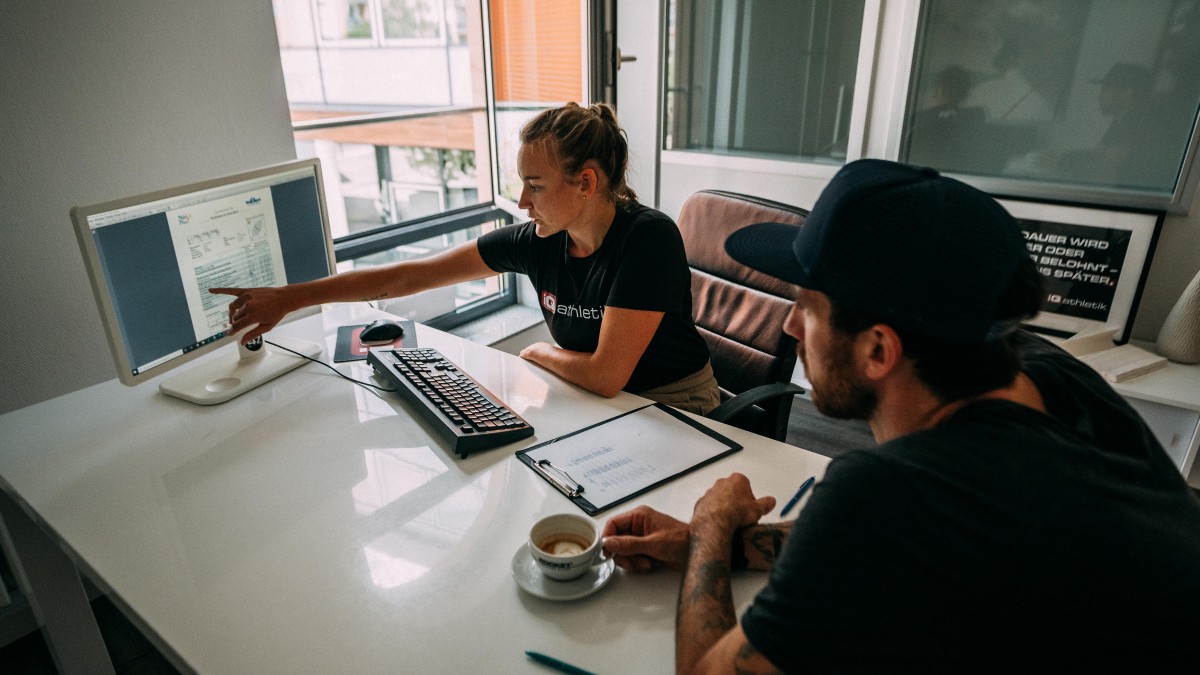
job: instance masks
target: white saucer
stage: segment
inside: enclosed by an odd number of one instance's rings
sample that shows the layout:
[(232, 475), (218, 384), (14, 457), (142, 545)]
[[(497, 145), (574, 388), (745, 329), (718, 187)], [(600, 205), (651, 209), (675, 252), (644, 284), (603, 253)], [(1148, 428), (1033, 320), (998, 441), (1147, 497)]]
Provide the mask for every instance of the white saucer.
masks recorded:
[(612, 578), (615, 565), (612, 558), (591, 568), (580, 577), (566, 581), (559, 581), (547, 578), (542, 572), (528, 550), (527, 545), (522, 545), (514, 555), (511, 566), (513, 578), (524, 591), (547, 600), (558, 601), (574, 600), (588, 596), (605, 586)]

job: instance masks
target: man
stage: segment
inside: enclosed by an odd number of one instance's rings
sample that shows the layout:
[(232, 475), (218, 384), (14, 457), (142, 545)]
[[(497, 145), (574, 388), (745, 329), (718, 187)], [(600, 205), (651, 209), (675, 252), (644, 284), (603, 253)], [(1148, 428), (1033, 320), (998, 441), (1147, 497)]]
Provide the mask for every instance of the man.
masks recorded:
[[(645, 507), (614, 517), (606, 526), (606, 547), (626, 570), (645, 571), (664, 566), (683, 571), (677, 618), (678, 672), (869, 671), (1166, 671), (1195, 669), (1195, 639), (1200, 633), (1200, 503), (1138, 415), (1095, 372), (1050, 344), (1019, 329), (1019, 321), (1037, 312), (1042, 288), (1015, 221), (988, 195), (935, 172), (878, 160), (862, 160), (845, 165), (823, 192), (802, 229), (768, 222), (737, 231), (725, 244), (732, 258), (801, 287), (784, 330), (793, 335), (819, 411), (833, 417), (866, 419), (879, 446), (851, 452), (831, 462), (795, 523), (755, 525), (776, 504), (772, 497), (755, 497), (745, 476), (722, 478), (697, 502), (690, 524)], [(730, 591), (731, 567), (772, 567), (769, 581), (738, 623)]]
[(1083, 169), (1087, 177), (1121, 186), (1138, 186), (1160, 188), (1173, 184), (1181, 158), (1180, 135), (1172, 137), (1164, 133), (1173, 128), (1150, 95), (1154, 77), (1149, 69), (1133, 63), (1115, 63), (1095, 84), (1099, 84), (1098, 105), (1100, 114), (1112, 120), (1093, 151), (1086, 154), (1087, 164)]

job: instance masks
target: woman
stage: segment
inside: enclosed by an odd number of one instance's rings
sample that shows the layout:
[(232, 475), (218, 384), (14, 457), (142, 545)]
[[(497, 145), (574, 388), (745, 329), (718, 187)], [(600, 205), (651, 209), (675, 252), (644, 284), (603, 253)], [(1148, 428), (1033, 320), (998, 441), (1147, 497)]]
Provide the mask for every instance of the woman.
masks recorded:
[(556, 345), (539, 342), (524, 349), (520, 355), (571, 382), (607, 398), (625, 390), (693, 412), (705, 414), (720, 402), (706, 347), (691, 319), (690, 276), (678, 227), (664, 214), (640, 205), (626, 181), (628, 149), (612, 107), (601, 103), (585, 109), (573, 103), (539, 114), (523, 127), (517, 165), (523, 186), (518, 206), (528, 211), (530, 222), (497, 230), (431, 257), (346, 273), (311, 282), (274, 288), (213, 288), (211, 292), (237, 296), (230, 306), (232, 333), (250, 328), (241, 338), (244, 343), (272, 329), (289, 311), (327, 302), (392, 298), (505, 272), (528, 274)]

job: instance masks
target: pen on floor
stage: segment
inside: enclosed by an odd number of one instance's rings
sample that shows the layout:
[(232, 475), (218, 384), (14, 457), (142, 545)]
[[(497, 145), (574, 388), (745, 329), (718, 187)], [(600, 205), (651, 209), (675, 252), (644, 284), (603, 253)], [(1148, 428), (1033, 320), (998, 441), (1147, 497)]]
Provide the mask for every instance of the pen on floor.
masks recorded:
[(804, 481), (795, 494), (784, 507), (779, 516), (786, 516), (795, 506), (815, 481), (815, 476), (813, 476)]
[(535, 651), (526, 650), (526, 655), (531, 659), (537, 662), (548, 666), (560, 672), (567, 673), (570, 675), (595, 675), (589, 671), (574, 666)]

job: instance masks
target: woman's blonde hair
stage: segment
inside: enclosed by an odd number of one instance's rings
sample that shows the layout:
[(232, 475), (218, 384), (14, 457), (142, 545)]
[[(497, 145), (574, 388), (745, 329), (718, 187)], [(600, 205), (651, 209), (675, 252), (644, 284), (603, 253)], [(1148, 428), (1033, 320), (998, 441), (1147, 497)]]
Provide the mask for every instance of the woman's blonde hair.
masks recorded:
[(527, 145), (537, 142), (553, 141), (553, 152), (565, 174), (572, 176), (578, 175), (589, 161), (594, 162), (607, 178), (607, 196), (618, 205), (629, 205), (637, 202), (637, 194), (627, 185), (628, 147), (625, 132), (619, 126), (614, 108), (610, 104), (598, 103), (584, 108), (573, 101), (561, 107), (544, 111), (525, 124), (520, 135), (521, 142)]

